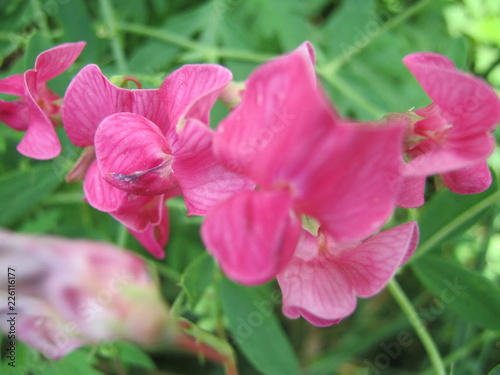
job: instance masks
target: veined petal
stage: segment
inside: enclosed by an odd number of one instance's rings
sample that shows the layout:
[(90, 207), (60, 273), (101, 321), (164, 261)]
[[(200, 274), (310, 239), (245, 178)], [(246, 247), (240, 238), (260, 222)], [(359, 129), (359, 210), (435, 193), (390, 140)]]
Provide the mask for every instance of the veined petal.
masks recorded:
[(271, 280), (288, 262), (292, 256), (298, 241), (301, 225), (300, 220), (291, 210), (293, 203), (287, 191), (269, 192), (260, 190), (242, 192), (215, 206), (209, 211), (201, 229), (202, 237), (209, 252), (217, 259), (226, 275), (234, 281), (248, 285), (260, 284)]
[(349, 279), (355, 294), (361, 297), (369, 297), (379, 292), (393, 276), (399, 266), (403, 264), (413, 253), (418, 243), (418, 227), (416, 222), (410, 222), (379, 233), (365, 241), (354, 249), (344, 251), (336, 257), (344, 275)]
[[(257, 68), (248, 79), (241, 103), (221, 122), (217, 129), (214, 139), (214, 151), (217, 157), (229, 168), (239, 173), (249, 174), (253, 165), (256, 170), (268, 171), (270, 166), (263, 166), (256, 162), (257, 157), (261, 156), (261, 160), (272, 160), (264, 155), (270, 147), (280, 156), (273, 165), (273, 171), (269, 171), (270, 175), (289, 157), (293, 158), (297, 153), (283, 152), (283, 147), (291, 145), (295, 138), (312, 130), (315, 136), (333, 125), (334, 112), (316, 85), (315, 75), (311, 73), (312, 65), (307, 45), (303, 45), (293, 52), (266, 63)], [(295, 131), (293, 140), (287, 140), (291, 130)], [(292, 148), (298, 146), (293, 143)]]
[(86, 199), (91, 206), (103, 212), (111, 212), (118, 209), (122, 201), (126, 198), (127, 193), (111, 185), (102, 178), (97, 166), (97, 162), (95, 160), (89, 167), (85, 175), (83, 187)]
[(144, 231), (140, 232), (128, 229), (131, 234), (141, 243), (141, 245), (155, 257), (161, 259), (165, 256), (164, 248), (168, 241), (169, 233), (169, 219), (166, 205), (162, 204), (161, 220), (157, 225), (149, 224)]
[(127, 227), (130, 231), (139, 232), (144, 232), (151, 226), (158, 226), (162, 221), (162, 215), (166, 212), (164, 208), (164, 195), (150, 196), (141, 196), (130, 194), (125, 194), (124, 198), (120, 201), (119, 207), (114, 211), (110, 213), (113, 217)]
[(459, 194), (476, 194), (484, 191), (488, 189), (492, 182), (492, 178), (491, 173), (486, 162), (482, 162), (462, 169), (441, 174), (444, 183), (449, 190)]
[(349, 242), (363, 239), (380, 229), (393, 211), (399, 188), (397, 180), (392, 180), (389, 176), (398, 176), (401, 167), (402, 141), (402, 128), (397, 122), (383, 127), (374, 127), (367, 124), (338, 124), (328, 136), (330, 138), (319, 141), (318, 146), (311, 148), (315, 152), (303, 153), (304, 162), (298, 160), (294, 170), (292, 190), (297, 194), (297, 208), (302, 212), (319, 220), (323, 228), (338, 241)]
[(492, 130), (500, 120), (500, 101), (493, 89), (485, 82), (479, 78), (457, 70), (451, 61), (440, 55), (429, 53), (416, 53), (405, 57), (403, 62), (415, 77), (429, 97), (441, 108), (447, 119), (453, 125), (450, 131), (462, 137), (470, 136), (478, 133)]
[(212, 151), (212, 142), (213, 134), (212, 130), (202, 123), (196, 120), (190, 119), (184, 128), (180, 131), (176, 140), (172, 145), (174, 159), (173, 168), (176, 178), (182, 190), (189, 215), (205, 215), (211, 207), (240, 191), (253, 189), (254, 183), (247, 178), (229, 171), (219, 162), (215, 158)]
[(21, 100), (16, 100), (11, 102), (0, 100), (0, 121), (4, 123), (8, 126), (15, 130), (20, 131), (25, 131), (29, 125), (29, 120), (28, 107), (23, 99)]
[(24, 97), (25, 92), (25, 88), (24, 75), (22, 74), (17, 74), (10, 76), (0, 80), (0, 93), (8, 94), (13, 95), (20, 97)]
[(37, 79), (37, 84), (39, 85), (52, 79), (64, 72), (71, 66), (78, 57), (85, 46), (87, 42), (78, 42), (74, 43), (64, 43), (43, 52), (38, 56), (35, 62), (35, 69), (38, 73)]
[(430, 139), (422, 142), (414, 148), (411, 152), (415, 155), (411, 161), (406, 164), (403, 170), (403, 176), (425, 176), (453, 171), (473, 165), (485, 160), (493, 152), (495, 145), (495, 141), (492, 135), (487, 132), (483, 132), (464, 138), (449, 137), (444, 144), (439, 144)]
[(98, 127), (95, 137), (95, 150), (101, 176), (112, 185), (131, 194), (146, 195), (156, 195), (164, 193), (176, 185), (176, 182), (172, 175), (172, 159), (170, 147), (161, 131), (154, 123), (142, 116), (131, 113), (118, 113), (106, 117)]
[(63, 123), (69, 138), (77, 146), (84, 147), (93, 145), (95, 132), (100, 123), (107, 117), (115, 113), (124, 112), (131, 112), (142, 116), (155, 123), (161, 130), (165, 134), (169, 127), (167, 112), (165, 107), (161, 101), (157, 90), (127, 90), (113, 85), (102, 73), (97, 65), (87, 65), (77, 74), (68, 87), (63, 103), (62, 112)]
[(219, 65), (211, 64), (196, 64), (194, 65), (185, 65), (169, 75), (160, 87), (160, 95), (167, 108), (172, 126), (171, 131), (179, 131), (184, 124), (178, 124), (181, 119), (187, 119), (191, 118), (196, 119), (207, 125), (209, 124), (209, 112), (218, 97), (224, 88), (232, 79), (232, 73), (227, 69)]
[(53, 125), (51, 121), (35, 101), (33, 94), (36, 90), (37, 72), (33, 70), (29, 70), (25, 73), (26, 97), (26, 105), (28, 109), (29, 123), (28, 127), (22, 141), (18, 144), (17, 148), (20, 153), (31, 158), (43, 160), (55, 158), (61, 151), (61, 146)]
[[(92, 64), (84, 67), (73, 79), (68, 87), (63, 101), (62, 112), (62, 118), (65, 129), (71, 142), (80, 147), (94, 146), (95, 131), (102, 120), (108, 116), (116, 112), (116, 99), (111, 84), (101, 72), (97, 65)], [(131, 106), (131, 98), (124, 98), (123, 101), (128, 100)]]
[(298, 248), (307, 247), (311, 249), (300, 250), (307, 253), (317, 252), (317, 255), (309, 259), (294, 256), (282, 271), (276, 276), (283, 295), (283, 314), (290, 318), (296, 318), (301, 315), (314, 325), (324, 326), (336, 323), (354, 311), (356, 304), (356, 299), (349, 279), (344, 274), (340, 265), (336, 264), (333, 258), (318, 253), (319, 246), (318, 238), (303, 230)]
[(402, 177), (401, 183), (396, 200), (395, 205), (406, 208), (413, 208), (422, 206), (425, 202), (424, 197), (426, 178), (425, 176), (419, 176), (415, 177)]

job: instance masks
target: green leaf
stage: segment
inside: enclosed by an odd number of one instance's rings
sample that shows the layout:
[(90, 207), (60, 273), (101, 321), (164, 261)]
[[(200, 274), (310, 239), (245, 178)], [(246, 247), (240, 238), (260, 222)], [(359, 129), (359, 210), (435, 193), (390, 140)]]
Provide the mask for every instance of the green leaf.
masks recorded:
[(497, 179), (494, 172), (492, 170), (493, 180), (491, 187), (487, 190), (479, 194), (467, 195), (456, 194), (448, 190), (445, 190), (434, 196), (427, 205), (419, 220), (420, 238), (420, 245), (417, 251), (416, 255), (436, 248), (445, 241), (457, 236), (474, 224), (485, 211), (489, 207), (497, 201), (500, 197)]
[(103, 375), (103, 373), (93, 368), (92, 364), (89, 362), (87, 350), (81, 349), (72, 352), (67, 355), (61, 359), (56, 361), (51, 361), (47, 367), (42, 370), (41, 375), (69, 375), (67, 374), (76, 375)]
[(182, 275), (180, 283), (188, 297), (190, 307), (194, 309), (201, 298), (208, 285), (210, 285), (212, 281), (214, 273), (214, 262), (212, 258), (208, 253), (204, 253), (189, 265), (183, 275)]
[(62, 181), (62, 177), (54, 168), (53, 164), (42, 164), (34, 167), (28, 170), (19, 171), (3, 174), (0, 178), (0, 185), (2, 188), (0, 191), (0, 226), (7, 226), (13, 223), (41, 201), (49, 194), (55, 190)]
[(346, 53), (352, 49), (365, 48), (367, 41), (371, 40), (371, 34), (379, 32), (379, 30), (384, 21), (375, 11), (375, 0), (362, 1), (354, 0), (344, 0), (339, 8), (325, 23), (322, 28), (323, 34), (326, 38), (325, 43), (329, 51), (329, 56), (334, 57)]
[(447, 309), (448, 307), (464, 320), (470, 323), (486, 328), (500, 330), (500, 299), (497, 298), (500, 294), (500, 289), (491, 281), (480, 274), (466, 269), (453, 262), (431, 255), (427, 255), (412, 264), (412, 268), (419, 279), (442, 302)]
[(150, 370), (156, 370), (157, 368), (155, 364), (151, 358), (142, 350), (136, 345), (125, 341), (118, 342), (114, 342), (113, 344), (118, 350), (118, 358), (124, 363)]
[(492, 369), (487, 375), (500, 375), (500, 364), (496, 366), (494, 366), (496, 367)]
[(254, 290), (234, 283), (224, 278), (220, 284), (220, 290), (223, 306), (233, 338), (240, 349), (257, 370), (266, 375), (292, 375), (300, 373), (297, 359), (289, 341), (278, 321), (272, 312), (274, 305), (281, 301), (281, 296), (278, 290), (273, 291), (267, 300), (261, 296)]

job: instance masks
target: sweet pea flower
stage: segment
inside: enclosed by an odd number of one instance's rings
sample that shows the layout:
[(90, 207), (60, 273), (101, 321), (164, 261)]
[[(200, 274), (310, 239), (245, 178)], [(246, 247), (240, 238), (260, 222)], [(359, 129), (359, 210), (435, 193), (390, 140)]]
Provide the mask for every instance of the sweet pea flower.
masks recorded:
[(289, 318), (294, 319), (302, 316), (311, 323), (318, 326), (326, 326), (335, 324), (353, 312), (356, 306), (356, 296), (366, 298), (377, 294), (393, 276), (399, 266), (405, 263), (414, 251), (418, 242), (418, 227), (415, 221), (381, 232), (362, 242), (338, 243), (329, 235), (321, 230), (318, 235), (314, 236), (306, 230), (302, 231), (300, 240), (293, 258), (277, 276), (277, 279), (283, 294), (283, 314)]
[(491, 133), (500, 120), (500, 101), (495, 93), (487, 83), (476, 77), (457, 70), (452, 61), (445, 57), (434, 53), (413, 53), (402, 60), (433, 102), (428, 106), (403, 115), (408, 122), (405, 140), (405, 154), (410, 159), (406, 164), (401, 174), (405, 178), (397, 204), (404, 207), (416, 207), (424, 204), (423, 195), (426, 176), (440, 174), (444, 183), (451, 191), (461, 194), (474, 194), (485, 190), (491, 185), (491, 175), (486, 162), (487, 157), (494, 151), (495, 141)]
[(367, 124), (352, 124), (341, 120), (325, 98), (314, 74), (314, 52), (310, 43), (305, 43), (294, 51), (262, 65), (248, 78), (241, 102), (217, 128), (213, 143), (215, 156), (228, 168), (251, 179), (259, 189), (247, 189), (221, 201), (210, 209), (202, 226), (202, 237), (209, 252), (218, 260), (221, 267), (229, 278), (248, 285), (259, 284), (273, 279), (292, 258), (300, 237), (302, 216), (311, 217), (318, 221), (323, 229), (337, 241), (354, 241), (363, 239), (379, 229), (392, 212), (397, 191), (386, 178), (386, 173), (397, 173), (400, 164), (402, 129), (396, 122), (380, 128)]
[(24, 74), (16, 74), (0, 80), (0, 92), (20, 97), (12, 102), (0, 100), (0, 120), (17, 131), (27, 131), (17, 147), (18, 151), (25, 156), (36, 159), (50, 159), (56, 157), (61, 151), (61, 146), (54, 128), (56, 124), (56, 118), (61, 110), (58, 102), (62, 99), (47, 86), (47, 82), (61, 74), (69, 68), (78, 57), (86, 44), (85, 42), (64, 43), (43, 52), (36, 59), (34, 69), (27, 70)]
[[(113, 115), (139, 117), (145, 121), (151, 122), (164, 131), (169, 130), (170, 124), (166, 110), (159, 97), (157, 89), (142, 89), (128, 90), (113, 85), (102, 73), (96, 65), (87, 65), (75, 77), (69, 86), (63, 101), (62, 116), (64, 126), (69, 138), (75, 145), (86, 148), (83, 157), (75, 167), (76, 175), (84, 175), (84, 190), (86, 199), (94, 208), (110, 214), (124, 225), (151, 254), (159, 258), (164, 256), (164, 247), (168, 239), (168, 211), (163, 201), (178, 194), (174, 177), (169, 177), (169, 189), (162, 194), (143, 196), (126, 192), (111, 185), (101, 177), (93, 150), (95, 134), (99, 124)], [(134, 140), (140, 145), (141, 136)], [(169, 168), (166, 162), (165, 169)]]
[[(69, 352), (83, 345), (118, 339), (130, 340), (140, 344), (153, 344), (175, 335), (175, 328), (169, 316), (168, 308), (162, 299), (159, 288), (149, 275), (146, 263), (135, 255), (109, 244), (95, 241), (66, 239), (53, 236), (40, 236), (24, 235), (0, 230), (0, 264), (4, 270), (11, 268), (16, 278), (16, 293), (19, 297), (11, 311), (5, 303), (0, 308), (3, 317), (8, 311), (17, 313), (16, 337), (37, 349), (50, 358), (60, 358)], [(10, 330), (4, 318), (0, 326), (5, 333)], [(7, 301), (8, 291), (4, 288), (0, 293), (2, 300)]]
[(232, 78), (231, 72), (222, 66), (209, 64), (199, 65), (186, 65), (170, 74), (159, 89), (159, 95), (164, 105), (170, 125), (168, 129), (158, 127), (155, 123), (142, 116), (130, 113), (120, 113), (109, 116), (100, 123), (95, 136), (95, 145), (98, 165), (103, 179), (114, 186), (126, 192), (143, 195), (163, 194), (174, 185), (178, 185), (184, 196), (189, 215), (203, 215), (215, 202), (251, 185), (247, 180), (230, 172), (215, 160), (212, 151), (212, 142), (213, 132), (209, 127), (209, 112), (219, 95)]

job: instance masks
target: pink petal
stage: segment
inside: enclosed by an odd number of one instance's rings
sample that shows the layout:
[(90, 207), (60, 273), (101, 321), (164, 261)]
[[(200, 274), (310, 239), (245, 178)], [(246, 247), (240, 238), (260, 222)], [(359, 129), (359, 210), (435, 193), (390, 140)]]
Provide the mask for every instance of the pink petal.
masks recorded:
[(129, 231), (141, 244), (141, 245), (155, 257), (161, 259), (165, 256), (164, 248), (167, 243), (169, 235), (169, 224), (167, 208), (164, 204), (162, 205), (161, 220), (157, 225), (149, 224), (144, 231), (140, 232), (129, 229)]
[(382, 232), (370, 238), (352, 250), (346, 250), (337, 256), (337, 261), (342, 270), (343, 274), (350, 280), (356, 294), (361, 297), (369, 297), (379, 292), (393, 276), (399, 266), (405, 262), (413, 253), (418, 243), (418, 227), (416, 222), (410, 222)]
[(354, 311), (356, 304), (356, 300), (349, 280), (344, 274), (340, 265), (335, 262), (335, 258), (324, 256), (318, 253), (319, 247), (318, 238), (303, 230), (298, 248), (307, 247), (312, 248), (301, 251), (310, 253), (314, 252), (318, 255), (309, 259), (305, 259), (295, 256), (277, 276), (277, 279), (283, 294), (283, 314), (290, 318), (296, 318), (301, 315), (313, 324), (324, 326), (334, 324)]
[(456, 193), (461, 194), (476, 194), (484, 191), (488, 189), (492, 182), (492, 178), (491, 173), (486, 162), (482, 162), (465, 168), (450, 172), (441, 174), (443, 181), (447, 188)]
[(216, 160), (212, 152), (212, 143), (213, 133), (207, 126), (196, 120), (188, 120), (186, 126), (180, 131), (176, 141), (172, 145), (174, 158), (173, 167), (176, 178), (182, 190), (189, 215), (205, 215), (208, 210), (217, 203), (228, 198), (241, 190), (248, 190), (253, 189), (254, 185), (249, 179), (231, 172)]
[(164, 195), (150, 196), (141, 196), (130, 194), (126, 194), (124, 198), (120, 202), (120, 206), (114, 211), (110, 213), (113, 217), (127, 227), (132, 232), (143, 232), (152, 226), (157, 226), (162, 222), (163, 214), (166, 213), (164, 206)]
[(441, 173), (448, 172), (467, 167), (485, 160), (493, 152), (495, 145), (494, 137), (489, 132), (483, 132), (464, 138), (457, 138), (450, 136), (443, 144), (439, 144), (430, 139), (422, 142), (411, 151), (415, 155), (412, 160), (405, 165), (403, 172), (403, 176), (426, 176)]
[(25, 83), (23, 74), (16, 74), (11, 76), (10, 76), (0, 80), (0, 93), (8, 94), (13, 95), (20, 97), (24, 97), (25, 93)]
[(427, 53), (415, 53), (404, 58), (403, 62), (416, 78), (426, 93), (443, 111), (448, 119), (453, 125), (452, 132), (462, 137), (470, 136), (477, 133), (491, 130), (500, 120), (500, 100), (490, 86), (481, 79), (456, 70), (449, 60), (440, 55)]
[[(257, 68), (248, 79), (242, 101), (218, 126), (214, 140), (214, 148), (216, 156), (229, 168), (239, 173), (248, 174), (252, 166), (262, 171), (268, 171), (268, 165), (262, 167), (255, 159), (275, 143), (285, 143), (292, 127), (296, 132), (293, 139), (310, 131), (314, 132), (311, 138), (325, 133), (325, 129), (332, 127), (334, 112), (325, 98), (316, 87), (316, 81), (312, 69), (311, 57), (308, 52), (307, 44), (293, 52), (266, 63)], [(298, 152), (289, 152), (283, 153), (280, 149), (280, 158), (276, 161), (281, 165), (287, 156), (291, 158), (298, 158)], [(268, 172), (273, 175), (273, 170)]]
[(0, 100), (0, 121), (4, 123), (8, 126), (18, 131), (24, 131), (28, 128), (29, 124), (29, 120), (28, 107), (24, 100), (17, 100), (10, 102)]
[(409, 208), (413, 208), (422, 206), (425, 202), (424, 197), (426, 178), (425, 176), (419, 176), (417, 177), (408, 177), (402, 178), (402, 182), (400, 187), (398, 193), (395, 204), (400, 207)]
[(102, 176), (107, 182), (120, 189), (132, 194), (145, 195), (159, 195), (169, 190), (177, 184), (172, 175), (172, 159), (170, 147), (161, 131), (154, 123), (142, 116), (131, 113), (118, 113), (106, 117), (98, 127), (95, 137), (95, 148), (98, 165)]
[[(116, 94), (112, 88), (112, 85), (101, 72), (97, 65), (87, 65), (75, 76), (68, 87), (63, 101), (62, 112), (62, 116), (63, 124), (70, 140), (76, 145), (81, 147), (94, 146), (94, 135), (97, 128), (101, 121), (108, 116), (116, 112)], [(131, 98), (124, 98), (122, 100), (131, 102)]]
[(91, 206), (103, 212), (111, 212), (117, 210), (121, 204), (121, 203), (126, 197), (127, 193), (115, 187), (108, 183), (102, 178), (95, 160), (89, 167), (85, 176), (83, 187), (86, 199)]
[(161, 86), (160, 91), (160, 95), (168, 110), (170, 121), (173, 126), (172, 131), (178, 130), (179, 122), (182, 118), (186, 119), (191, 118), (196, 119), (207, 125), (209, 124), (209, 112), (217, 98), (224, 88), (232, 79), (232, 73), (227, 69), (219, 65), (205, 64), (198, 65), (185, 65), (168, 76)]
[(29, 70), (25, 73), (26, 95), (26, 105), (28, 109), (29, 119), (29, 125), (25, 135), (17, 147), (18, 151), (22, 154), (31, 158), (44, 160), (53, 158), (59, 155), (61, 151), (61, 146), (53, 125), (51, 121), (39, 106), (33, 97), (33, 93), (36, 89), (37, 73), (33, 70)]
[(292, 202), (288, 193), (284, 191), (270, 192), (260, 190), (242, 192), (217, 205), (210, 210), (201, 228), (202, 238), (209, 252), (217, 259), (226, 275), (234, 281), (248, 285), (260, 284), (271, 280), (291, 258), (297, 244), (301, 225), (300, 220), (291, 210)]
[(35, 64), (35, 69), (38, 73), (37, 81), (38, 85), (44, 82), (51, 80), (65, 71), (71, 66), (78, 57), (86, 44), (85, 42), (78, 42), (74, 43), (64, 43), (43, 52), (37, 57)]
[(337, 124), (327, 139), (319, 140), (315, 148), (311, 142), (309, 151), (299, 148), (303, 161), (297, 158), (296, 163), (291, 165), (289, 172), (294, 173), (292, 191), (297, 191), (297, 208), (302, 212), (319, 220), (323, 228), (338, 241), (349, 242), (363, 239), (380, 229), (393, 211), (399, 188), (397, 180), (393, 180), (387, 177), (397, 176), (401, 167), (401, 150), (402, 128), (397, 123), (381, 127), (374, 127), (367, 124)]
[(81, 147), (92, 146), (96, 129), (103, 120), (110, 115), (121, 112), (131, 112), (142, 116), (155, 123), (161, 130), (165, 134), (169, 127), (167, 111), (158, 94), (158, 90), (128, 90), (114, 86), (102, 73), (97, 65), (87, 65), (77, 74), (68, 87), (63, 103), (62, 112), (63, 123), (69, 138), (76, 145)]

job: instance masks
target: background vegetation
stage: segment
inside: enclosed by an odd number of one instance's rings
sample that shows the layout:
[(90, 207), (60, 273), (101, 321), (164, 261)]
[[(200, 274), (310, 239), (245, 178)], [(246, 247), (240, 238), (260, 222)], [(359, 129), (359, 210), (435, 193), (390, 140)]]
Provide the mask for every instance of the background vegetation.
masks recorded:
[[(360, 300), (357, 312), (337, 325), (319, 329), (302, 320), (290, 321), (282, 316), (274, 282), (252, 289), (226, 282), (207, 255), (199, 238), (200, 217), (186, 217), (182, 200), (169, 201), (171, 233), (166, 260), (154, 260), (115, 220), (84, 203), (81, 183), (67, 184), (63, 178), (77, 158), (80, 150), (63, 140), (63, 154), (52, 161), (33, 161), (18, 154), (15, 147), (23, 135), (0, 124), (0, 226), (26, 233), (49, 233), (67, 237), (82, 237), (115, 243), (138, 252), (149, 261), (174, 312), (221, 337), (219, 346), (231, 345), (235, 349), (240, 373), (273, 375), (386, 374), (434, 374), (439, 362), (449, 375), (499, 374), (500, 342), (500, 194), (496, 179), (489, 191), (473, 196), (458, 196), (429, 181), (426, 206), (418, 209), (397, 211), (390, 225), (417, 218), (421, 229), (421, 241), (415, 257), (396, 277), (402, 289), (393, 286), (370, 300)], [(38, 53), (60, 43), (83, 40), (88, 43), (77, 63), (50, 84), (61, 95), (76, 72), (88, 63), (97, 63), (108, 77), (133, 74), (147, 87), (158, 87), (168, 73), (185, 63), (219, 63), (232, 70), (236, 80), (244, 80), (259, 63), (296, 47), (305, 40), (313, 42), (317, 52), (317, 72), (340, 114), (359, 120), (375, 120), (389, 112), (399, 112), (426, 105), (430, 102), (401, 62), (402, 56), (417, 51), (433, 51), (449, 56), (460, 69), (476, 73), (500, 90), (500, 3), (496, 0), (431, 1), (393, 0), (148, 0), (144, 1), (120, 0), (1, 0), (0, 5), (0, 78), (31, 68)], [(126, 342), (113, 342), (79, 349), (60, 361), (46, 361), (35, 351), (19, 342), (16, 370), (9, 367), (3, 357), (0, 367), (1, 374), (224, 374), (223, 367), (169, 347), (141, 348)], [(243, 319), (260, 310), (262, 321), (242, 343), (231, 339)], [(500, 172), (500, 153), (498, 149), (489, 161), (494, 172)], [(219, 103), (213, 111), (213, 125), (226, 113)], [(431, 343), (422, 344), (420, 330), (430, 333)], [(264, 314), (257, 306), (274, 306), (274, 314)], [(435, 346), (435, 359), (425, 350), (431, 345)], [(446, 289), (454, 298), (443, 298)]]

